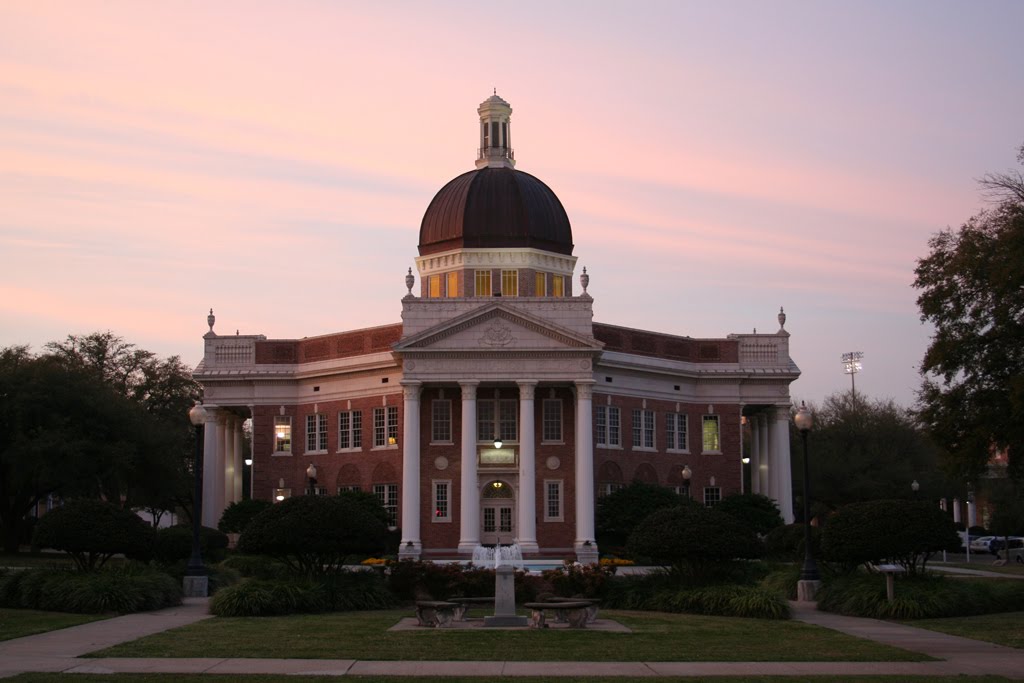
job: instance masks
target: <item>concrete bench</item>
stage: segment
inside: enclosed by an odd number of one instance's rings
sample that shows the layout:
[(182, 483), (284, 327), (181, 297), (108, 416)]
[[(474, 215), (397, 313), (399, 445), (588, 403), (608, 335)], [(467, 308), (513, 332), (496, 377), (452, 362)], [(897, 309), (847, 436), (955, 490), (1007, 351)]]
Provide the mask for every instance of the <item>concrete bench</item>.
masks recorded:
[[(578, 602), (587, 602), (591, 605), (587, 609), (587, 623), (594, 623), (597, 618), (599, 608), (600, 600), (587, 598), (554, 597), (546, 598), (546, 602), (553, 603)], [(565, 621), (565, 613), (556, 613), (556, 621)]]
[(451, 628), (456, 611), (459, 607), (458, 603), (443, 601), (417, 601), (415, 604), (418, 623), (421, 626), (445, 628)]
[(465, 621), (467, 617), (470, 608), (474, 605), (489, 605), (493, 606), (495, 603), (495, 596), (488, 597), (471, 597), (453, 598), (449, 601), (458, 604), (455, 613), (455, 619), (458, 621)]
[(524, 607), (531, 610), (531, 615), (529, 619), (530, 628), (547, 628), (545, 615), (546, 611), (554, 611), (557, 615), (556, 619), (567, 622), (570, 628), (585, 628), (588, 621), (588, 610), (593, 605), (591, 601), (579, 600), (581, 601), (558, 601), (538, 603), (525, 603)]

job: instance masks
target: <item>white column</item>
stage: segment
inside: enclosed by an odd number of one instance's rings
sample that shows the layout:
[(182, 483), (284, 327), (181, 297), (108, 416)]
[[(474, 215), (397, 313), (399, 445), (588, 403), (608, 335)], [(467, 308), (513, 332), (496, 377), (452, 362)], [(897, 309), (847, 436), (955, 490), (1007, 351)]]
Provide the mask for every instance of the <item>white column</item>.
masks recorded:
[(776, 497), (771, 477), (773, 466), (771, 459), (769, 445), (767, 420), (765, 415), (761, 414), (756, 417), (759, 428), (759, 432), (760, 448), (759, 449), (761, 461), (759, 475), (760, 487), (761, 493), (773, 499)]
[(953, 510), (953, 520), (955, 524), (961, 524), (961, 506), (959, 498), (954, 498), (952, 502)]
[(774, 418), (775, 427), (774, 434), (775, 441), (774, 445), (776, 469), (778, 473), (778, 501), (781, 514), (786, 524), (794, 523), (791, 465), (789, 431), (789, 407), (777, 407), (774, 416), (769, 415), (769, 419)]
[(230, 502), (237, 502), (243, 500), (243, 470), (244, 466), (243, 457), (243, 420), (240, 416), (236, 416), (234, 420), (233, 441), (232, 456), (233, 454), (233, 488)]
[(471, 553), (479, 544), (480, 525), (479, 520), (480, 509), (477, 470), (477, 441), (476, 426), (477, 416), (476, 396), (478, 381), (463, 381), (459, 383), (461, 388), (461, 475), (460, 498), (460, 537), (458, 549), (460, 553)]
[(751, 427), (751, 492), (755, 494), (762, 494), (760, 479), (761, 465), (760, 442), (760, 422), (757, 416), (749, 416), (748, 421)]
[(232, 500), (234, 489), (235, 461), (234, 456), (234, 427), (236, 420), (234, 414), (224, 413), (223, 422), (219, 422), (219, 427), (223, 430), (221, 434), (222, 443), (221, 448), (221, 454), (223, 485), (223, 497), (221, 503), (221, 512)]
[(205, 405), (206, 413), (206, 420), (204, 426), (203, 469), (203, 495), (201, 521), (202, 525), (215, 528), (219, 520), (220, 512), (217, 508), (218, 502), (217, 488), (218, 484), (215, 472), (217, 468), (218, 432), (217, 428), (218, 412), (217, 406)]
[(404, 394), (402, 494), (401, 513), (402, 537), (399, 553), (401, 559), (418, 559), (422, 551), (422, 544), (420, 534), (421, 507), (420, 496), (421, 487), (420, 476), (420, 423), (421, 415), (419, 398), (420, 397), (421, 382), (402, 380)]
[(969, 498), (967, 501), (967, 524), (968, 528), (977, 526), (977, 516), (976, 503)]
[(520, 428), (519, 439), (520, 445), (518, 519), (518, 543), (523, 553), (538, 553), (536, 533), (536, 478), (535, 455), (535, 411), (534, 394), (536, 381), (519, 381), (518, 385), (520, 394)]
[(595, 493), (594, 486), (594, 466), (592, 412), (592, 394), (594, 381), (576, 381), (576, 480), (575, 484), (576, 506), (576, 538), (575, 543), (577, 556), (581, 562), (597, 562), (597, 548), (594, 536)]

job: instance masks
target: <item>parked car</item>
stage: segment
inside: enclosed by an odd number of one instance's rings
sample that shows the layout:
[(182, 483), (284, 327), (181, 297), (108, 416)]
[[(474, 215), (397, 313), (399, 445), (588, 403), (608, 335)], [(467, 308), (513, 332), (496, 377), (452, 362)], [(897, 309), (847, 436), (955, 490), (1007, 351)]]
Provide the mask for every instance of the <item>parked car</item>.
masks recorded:
[(1012, 536), (1005, 538), (1001, 536), (996, 536), (991, 540), (989, 547), (990, 552), (996, 554), (1003, 550), (1004, 546), (1013, 549), (1017, 549), (1024, 548), (1024, 537), (1016, 536)]
[(993, 536), (982, 536), (980, 537), (973, 537), (970, 541), (970, 550), (973, 552), (977, 552), (986, 553), (991, 551), (989, 547), (991, 542), (995, 537)]

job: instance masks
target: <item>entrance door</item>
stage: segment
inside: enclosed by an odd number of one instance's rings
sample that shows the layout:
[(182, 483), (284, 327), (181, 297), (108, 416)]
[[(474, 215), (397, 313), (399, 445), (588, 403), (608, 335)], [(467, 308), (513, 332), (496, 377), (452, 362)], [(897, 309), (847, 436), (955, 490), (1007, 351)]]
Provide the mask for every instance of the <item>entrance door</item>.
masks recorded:
[(481, 500), (481, 544), (486, 545), (510, 544), (514, 541), (515, 533), (515, 507), (513, 495), (511, 488), (506, 482), (494, 481), (485, 486)]

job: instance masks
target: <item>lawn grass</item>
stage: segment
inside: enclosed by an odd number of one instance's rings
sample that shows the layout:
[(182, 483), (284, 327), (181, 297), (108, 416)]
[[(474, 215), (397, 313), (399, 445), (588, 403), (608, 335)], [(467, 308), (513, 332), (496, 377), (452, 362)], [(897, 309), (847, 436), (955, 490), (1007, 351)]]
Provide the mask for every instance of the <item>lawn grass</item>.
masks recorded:
[(107, 615), (77, 614), (20, 609), (0, 608), (0, 641), (51, 631), (107, 618)]
[(904, 622), (908, 625), (963, 637), (990, 642), (1015, 648), (1024, 648), (1024, 612), (1007, 612), (974, 616), (916, 620)]
[(609, 610), (601, 614), (631, 627), (633, 633), (613, 633), (588, 630), (513, 631), (480, 629), (387, 631), (402, 617), (412, 616), (409, 609), (260, 618), (214, 618), (88, 654), (92, 657), (220, 657), (388, 660), (529, 661), (926, 661), (932, 658), (800, 622)]
[[(168, 674), (84, 674), (32, 673), (5, 679), (15, 683), (67, 683), (71, 681), (82, 683), (226, 683), (240, 680), (238, 676), (200, 674), (194, 675)], [(666, 683), (759, 683), (919, 683), (925, 679), (919, 676), (873, 675), (869, 676), (818, 676), (796, 677), (792, 676), (734, 677), (658, 677), (654, 680)], [(375, 677), (346, 675), (342, 680), (381, 683), (478, 683), (494, 679), (480, 677), (430, 677), (386, 676)], [(321, 683), (326, 679), (317, 676), (269, 675), (247, 675), (240, 679), (247, 683)], [(572, 677), (516, 677), (508, 679), (517, 683), (593, 683), (594, 678)], [(993, 683), (1011, 680), (1003, 677), (993, 676), (982, 676), (966, 679), (962, 676), (928, 677), (928, 683), (962, 683), (966, 680), (976, 683)], [(612, 677), (607, 679), (615, 683), (650, 682), (652, 678)]]
[(0, 553), (0, 567), (29, 568), (44, 566), (69, 566), (73, 564), (72, 556), (62, 552), (37, 552), (5, 553)]
[[(1000, 566), (992, 564), (995, 558), (989, 555), (989, 558), (983, 561), (976, 561), (969, 563), (935, 563), (934, 567), (940, 571), (944, 567), (958, 568), (976, 570), (1014, 576), (1024, 576), (1024, 565), (1015, 562)], [(929, 564), (930, 569), (933, 565)]]

